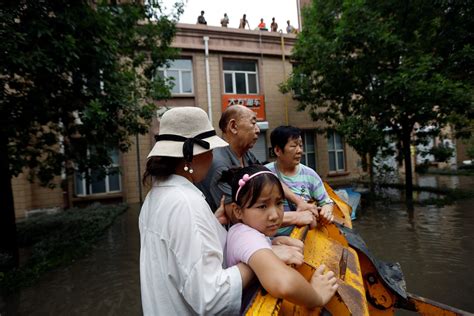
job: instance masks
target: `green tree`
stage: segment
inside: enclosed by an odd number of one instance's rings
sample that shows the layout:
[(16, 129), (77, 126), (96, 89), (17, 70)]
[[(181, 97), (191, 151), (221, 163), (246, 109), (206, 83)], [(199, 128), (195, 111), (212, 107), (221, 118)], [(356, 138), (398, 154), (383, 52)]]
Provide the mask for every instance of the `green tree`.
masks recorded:
[(343, 136), (345, 141), (352, 147), (353, 147), (361, 158), (362, 162), (362, 167), (364, 171), (368, 171), (370, 180), (369, 183), (371, 194), (374, 190), (374, 159), (381, 149), (386, 147), (386, 140), (385, 133), (379, 129), (376, 123), (356, 116), (352, 116), (348, 117), (344, 117), (339, 123), (336, 128), (336, 131)]
[[(434, 126), (437, 131), (451, 121), (458, 128), (467, 122), (459, 117), (473, 116), (473, 59), (474, 1), (399, 1), (393, 0), (383, 1), (313, 0), (312, 4), (303, 13), (303, 30), (299, 35), (293, 54), (295, 65), (293, 75), (286, 84), (286, 88), (297, 91), (301, 109), (309, 108), (312, 119), (324, 121), (331, 127), (336, 126), (346, 118), (355, 116), (362, 121), (374, 122), (379, 130), (386, 131), (396, 139), (405, 165), (407, 202), (412, 202), (412, 179), (410, 149), (415, 122), (419, 127)], [(455, 116), (458, 120), (449, 120)]]
[[(2, 87), (0, 111), (0, 198), (2, 205), (0, 212), (0, 253), (6, 253), (13, 259), (10, 263), (17, 261), (15, 217), (11, 181), (12, 177), (27, 171), (31, 180), (38, 179), (42, 184), (51, 186), (53, 177), (64, 172), (71, 174), (74, 170), (103, 169), (111, 163), (108, 151), (117, 147), (122, 151), (127, 151), (131, 145), (130, 136), (147, 133), (155, 107), (153, 100), (169, 97), (169, 88), (163, 80), (152, 80), (156, 68), (176, 56), (177, 50), (169, 47), (176, 31), (174, 19), (161, 13), (159, 3), (152, 1), (114, 5), (115, 1), (104, 1), (104, 4), (92, 5), (92, 1), (47, 0), (43, 1), (25, 0), (3, 3), (0, 12), (0, 52), (1, 66), (0, 83)], [(176, 18), (182, 11), (182, 5), (176, 7)]]

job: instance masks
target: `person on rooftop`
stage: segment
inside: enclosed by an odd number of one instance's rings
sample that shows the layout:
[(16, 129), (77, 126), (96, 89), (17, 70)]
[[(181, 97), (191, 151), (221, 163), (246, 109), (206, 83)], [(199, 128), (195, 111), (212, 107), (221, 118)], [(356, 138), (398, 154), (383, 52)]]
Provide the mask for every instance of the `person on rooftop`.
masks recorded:
[(261, 17), (260, 22), (258, 25), (258, 29), (261, 30), (266, 30), (264, 31), (269, 30), (266, 27), (266, 25), (263, 18), (262, 19)]
[(243, 16), (241, 20), (240, 18), (239, 29), (245, 29), (246, 25), (250, 29), (249, 23), (247, 19), (246, 18), (246, 14), (243, 14)]
[(202, 11), (201, 10), (201, 14), (202, 15), (198, 16), (197, 20), (197, 24), (200, 24), (207, 25), (207, 22), (204, 16), (204, 13), (206, 12)]
[(271, 28), (271, 32), (277, 32), (278, 30), (278, 25), (275, 20), (275, 17), (272, 18)]
[(225, 14), (224, 12), (224, 17), (222, 18), (220, 22), (222, 27), (227, 27), (229, 23), (229, 19), (226, 12)]
[(296, 34), (297, 32), (296, 28), (294, 27), (290, 24), (290, 20), (288, 20), (287, 23), (286, 32), (289, 34)]

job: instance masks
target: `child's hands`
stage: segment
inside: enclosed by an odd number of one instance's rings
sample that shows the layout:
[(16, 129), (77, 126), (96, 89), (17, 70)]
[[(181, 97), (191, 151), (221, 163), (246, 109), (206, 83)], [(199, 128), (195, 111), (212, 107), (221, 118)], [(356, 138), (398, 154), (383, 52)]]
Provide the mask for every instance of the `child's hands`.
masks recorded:
[(326, 305), (335, 293), (338, 288), (337, 280), (335, 277), (333, 272), (331, 271), (324, 273), (326, 266), (323, 264), (317, 268), (312, 277), (310, 282), (312, 286), (316, 292), (319, 296), (321, 300), (318, 304), (320, 306)]

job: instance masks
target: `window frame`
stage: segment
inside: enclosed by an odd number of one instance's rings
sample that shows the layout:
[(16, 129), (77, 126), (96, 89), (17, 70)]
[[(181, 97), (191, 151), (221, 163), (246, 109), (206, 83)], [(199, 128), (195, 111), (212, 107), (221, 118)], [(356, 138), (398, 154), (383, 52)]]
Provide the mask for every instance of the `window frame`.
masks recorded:
[[(174, 62), (182, 60), (190, 61), (191, 64), (189, 69), (185, 68), (173, 67), (172, 65), (163, 67), (160, 67), (156, 70), (159, 72), (163, 72), (163, 78), (170, 80), (175, 83), (175, 86), (172, 88), (170, 90), (171, 95), (184, 95), (189, 96), (194, 95), (194, 91), (193, 68), (193, 62), (192, 58), (187, 58), (183, 57), (168, 61), (172, 64)], [(183, 92), (183, 72), (190, 72), (190, 82), (191, 92)], [(169, 71), (178, 71), (178, 78), (173, 77), (168, 74)], [(173, 92), (173, 89), (178, 87), (178, 92)], [(172, 77), (175, 80), (171, 80)]]
[[(345, 172), (346, 170), (346, 158), (347, 160), (345, 153), (345, 143), (343, 137), (338, 134), (336, 131), (332, 130), (328, 132), (327, 140), (328, 142), (328, 162), (329, 168), (328, 168), (330, 173), (334, 173)], [(335, 170), (331, 170), (331, 157), (330, 153), (333, 152), (334, 154), (335, 163), (334, 164), (336, 168)], [(343, 163), (342, 168), (339, 168), (340, 162), (338, 157), (338, 153), (342, 153), (343, 157)], [(341, 147), (339, 150), (337, 147), (336, 139), (336, 135), (339, 135), (339, 136), (341, 140)], [(334, 149), (330, 149), (330, 134), (332, 134), (334, 143), (333, 144)]]
[[(116, 149), (118, 158), (116, 163), (112, 162), (105, 170), (106, 173), (104, 178), (100, 180), (105, 182), (105, 192), (96, 192), (92, 193), (92, 180), (88, 183), (85, 172), (80, 174), (81, 179), (79, 181), (77, 177), (78, 173), (77, 169), (74, 174), (74, 192), (75, 196), (80, 197), (85, 197), (98, 195), (118, 193), (122, 193), (122, 180), (120, 176), (118, 176), (118, 184), (119, 190), (110, 190), (110, 183), (108, 171), (111, 169), (117, 169), (118, 171), (116, 174), (120, 175), (120, 165), (119, 161), (120, 157), (120, 153), (118, 149)], [(87, 172), (91, 177), (94, 170), (88, 167)], [(78, 194), (77, 189), (79, 184), (82, 189), (83, 194)], [(87, 150), (87, 155), (89, 155), (91, 151)]]
[[(304, 164), (309, 167), (316, 171), (317, 165), (317, 144), (315, 134), (315, 130), (301, 130), (301, 134), (303, 143), (303, 148)], [(313, 141), (314, 150), (310, 152), (310, 151), (307, 150), (307, 139), (312, 137)], [(314, 168), (308, 163), (309, 159), (307, 154), (314, 154)]]
[[(223, 59), (223, 85), (225, 94), (236, 94), (255, 95), (259, 95), (260, 88), (259, 83), (258, 66), (258, 62), (254, 60), (247, 60), (227, 59)], [(226, 61), (237, 62), (250, 62), (254, 63), (255, 67), (255, 71), (241, 70), (224, 70), (224, 64)], [(236, 80), (236, 75), (237, 73), (245, 75), (245, 93), (237, 93)], [(256, 91), (255, 93), (249, 93), (249, 75), (253, 75), (251, 74), (255, 75), (255, 79)], [(232, 77), (232, 92), (228, 92), (226, 89), (226, 84), (225, 80), (226, 74), (230, 74)]]

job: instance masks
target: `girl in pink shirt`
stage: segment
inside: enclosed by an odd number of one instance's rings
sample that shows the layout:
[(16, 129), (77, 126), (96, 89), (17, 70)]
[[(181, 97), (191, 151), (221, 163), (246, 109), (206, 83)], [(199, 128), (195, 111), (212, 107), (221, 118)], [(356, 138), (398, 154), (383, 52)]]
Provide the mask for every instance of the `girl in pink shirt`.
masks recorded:
[(275, 235), (283, 220), (283, 208), (284, 194), (282, 186), (277, 176), (265, 167), (258, 165), (253, 165), (248, 167), (233, 169), (223, 173), (223, 181), (229, 182), (232, 188), (231, 217), (239, 221), (228, 231), (226, 249), (226, 262), (229, 267), (240, 262), (248, 264), (255, 273), (264, 289), (275, 297), (285, 299), (296, 304), (305, 306), (310, 309), (325, 305), (334, 294), (338, 287), (333, 271), (324, 273), (325, 266), (321, 265), (314, 273), (310, 281), (306, 281), (302, 275), (279, 259), (272, 251), (270, 237)]

